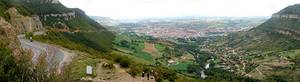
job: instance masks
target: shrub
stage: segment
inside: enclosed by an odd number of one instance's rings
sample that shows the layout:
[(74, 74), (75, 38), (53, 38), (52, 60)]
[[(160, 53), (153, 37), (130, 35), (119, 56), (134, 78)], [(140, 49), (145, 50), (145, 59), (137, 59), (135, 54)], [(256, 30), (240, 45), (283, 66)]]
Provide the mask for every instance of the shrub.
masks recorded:
[(135, 65), (136, 66), (132, 66), (130, 69), (129, 74), (134, 77), (143, 72), (145, 68), (144, 69), (143, 65)]
[(114, 69), (115, 68), (112, 62), (110, 62), (102, 64), (102, 67), (108, 69)]
[(117, 59), (116, 57), (114, 61), (118, 63), (123, 67), (126, 68), (130, 67), (133, 63), (133, 61), (132, 61), (126, 56), (118, 56)]
[(199, 70), (201, 67), (202, 66), (191, 64), (189, 66), (188, 64), (187, 71), (189, 73), (196, 73), (198, 69)]
[(25, 34), (25, 38), (28, 38), (33, 37), (33, 33), (32, 32), (28, 32), (26, 33)]
[(161, 82), (165, 80), (167, 80), (171, 82), (173, 82), (178, 78), (176, 72), (168, 69), (167, 68), (159, 67), (155, 69), (155, 73), (156, 71), (155, 77), (156, 81)]

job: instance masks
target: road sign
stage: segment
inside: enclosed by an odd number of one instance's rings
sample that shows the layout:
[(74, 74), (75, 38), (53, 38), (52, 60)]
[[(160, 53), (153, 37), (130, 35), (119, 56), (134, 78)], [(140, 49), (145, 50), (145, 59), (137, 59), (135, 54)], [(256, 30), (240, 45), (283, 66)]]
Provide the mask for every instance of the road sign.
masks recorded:
[(87, 66), (86, 69), (86, 73), (88, 74), (92, 74), (92, 66)]

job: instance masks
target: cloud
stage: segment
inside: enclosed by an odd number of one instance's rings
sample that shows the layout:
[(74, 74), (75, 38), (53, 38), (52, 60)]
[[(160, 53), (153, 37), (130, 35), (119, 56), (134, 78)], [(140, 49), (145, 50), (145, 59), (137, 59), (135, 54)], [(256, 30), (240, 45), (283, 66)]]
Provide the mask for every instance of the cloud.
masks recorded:
[(278, 11), (289, 5), (295, 4), (300, 2), (300, 0), (59, 0), (68, 7), (74, 7), (83, 9), (88, 15), (103, 16), (111, 17), (117, 19), (127, 19), (140, 18), (161, 17), (165, 17), (188, 16), (243, 16), (269, 16)]

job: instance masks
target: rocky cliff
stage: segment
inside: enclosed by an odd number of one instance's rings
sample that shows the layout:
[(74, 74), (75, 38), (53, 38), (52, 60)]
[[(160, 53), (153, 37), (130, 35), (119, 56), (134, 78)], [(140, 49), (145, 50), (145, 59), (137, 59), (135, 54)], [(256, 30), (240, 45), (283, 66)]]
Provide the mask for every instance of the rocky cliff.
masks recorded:
[(39, 16), (44, 26), (53, 27), (51, 28), (56, 28), (57, 24), (56, 26), (57, 23), (62, 23), (68, 27), (69, 29), (70, 27), (70, 31), (80, 30), (81, 31), (107, 31), (103, 26), (93, 20), (85, 14), (85, 12), (79, 9), (75, 8), (68, 8), (66, 7), (58, 1), (56, 0), (17, 0), (17, 3), (23, 6), (33, 13)]
[(29, 3), (36, 2), (41, 3), (45, 3), (58, 4), (59, 2), (59, 0), (15, 0), (17, 1), (21, 1)]
[(30, 16), (32, 17), (26, 16), (24, 16), (19, 13), (17, 9), (12, 7), (13, 8), (10, 8), (6, 11), (9, 13), (10, 17), (10, 21), (13, 27), (14, 25), (14, 27), (18, 29), (16, 31), (19, 33), (32, 32), (42, 30), (43, 28), (42, 22), (40, 21), (40, 17), (36, 15)]
[(300, 19), (300, 15), (292, 14), (276, 14), (272, 15), (272, 18), (276, 18), (289, 19)]

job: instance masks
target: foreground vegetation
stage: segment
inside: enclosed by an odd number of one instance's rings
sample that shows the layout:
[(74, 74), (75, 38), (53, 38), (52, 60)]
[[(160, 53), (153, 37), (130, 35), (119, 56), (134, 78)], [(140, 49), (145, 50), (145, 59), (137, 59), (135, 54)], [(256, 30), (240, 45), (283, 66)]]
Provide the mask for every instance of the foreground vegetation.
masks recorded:
[[(95, 43), (89, 43), (94, 45), (95, 46), (88, 46), (83, 42), (87, 40), (81, 40), (84, 38), (76, 37), (68, 37), (73, 34), (66, 36), (65, 33), (61, 33), (63, 32), (48, 31), (46, 35), (42, 35), (34, 36), (34, 39), (40, 41), (54, 44), (64, 46), (62, 47), (70, 48), (70, 49), (83, 52), (88, 54), (79, 54), (79, 58), (78, 56), (70, 65), (71, 69), (71, 74), (72, 80), (78, 80), (86, 76), (85, 71), (85, 66), (88, 65), (92, 65), (95, 69), (98, 62), (99, 64), (102, 59), (104, 59), (109, 60), (116, 63), (120, 64), (123, 68), (127, 68), (131, 69), (127, 72), (133, 76), (139, 75), (143, 72), (152, 70), (157, 70), (159, 76), (155, 76), (157, 81), (169, 80), (173, 80), (174, 82), (176, 76), (176, 72), (168, 69), (166, 68), (159, 68), (162, 66), (156, 67), (157, 66), (146, 65), (140, 62), (131, 60), (135, 57), (124, 55), (124, 53), (120, 53), (104, 52), (100, 50), (97, 50), (99, 46), (93, 44)], [(80, 42), (75, 42), (77, 41), (72, 39), (81, 39)], [(165, 70), (166, 71), (161, 71), (161, 70)], [(97, 75), (93, 75), (91, 76), (95, 76)], [(69, 43), (67, 44), (64, 43)]]
[[(69, 72), (65, 71), (64, 71), (60, 73), (57, 72), (57, 68), (58, 64), (54, 62), (50, 67), (48, 62), (46, 59), (46, 55), (42, 53), (35, 63), (32, 62), (32, 54), (33, 53), (28, 50), (24, 50), (20, 48), (18, 44), (18, 40), (8, 37), (17, 37), (12, 35), (6, 36), (6, 33), (11, 31), (7, 31), (7, 28), (2, 28), (1, 26), (0, 31), (4, 35), (0, 35), (0, 81), (7, 82), (57, 82), (68, 81), (69, 77), (68, 76)], [(69, 68), (65, 66), (64, 70), (69, 70)]]

